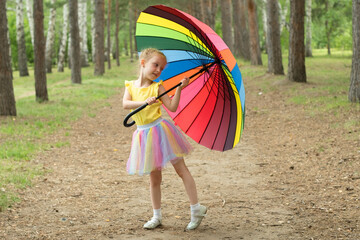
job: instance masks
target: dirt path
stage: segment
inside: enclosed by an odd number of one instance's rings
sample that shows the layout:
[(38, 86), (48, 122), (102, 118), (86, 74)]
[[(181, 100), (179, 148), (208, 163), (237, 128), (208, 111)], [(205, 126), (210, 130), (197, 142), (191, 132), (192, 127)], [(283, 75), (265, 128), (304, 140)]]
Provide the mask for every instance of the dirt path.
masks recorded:
[[(222, 153), (209, 150), (193, 142), (196, 150), (185, 159), (196, 181), (201, 203), (209, 207), (208, 215), (197, 230), (189, 232), (183, 231), (189, 220), (189, 206), (182, 183), (171, 166), (163, 171), (163, 226), (153, 231), (142, 230), (142, 226), (152, 214), (148, 188), (148, 177), (130, 176), (125, 171), (133, 128), (127, 129), (122, 126), (122, 120), (126, 113), (120, 106), (121, 93), (109, 100), (110, 106), (100, 110), (95, 118), (85, 117), (74, 124), (69, 136), (65, 136), (65, 129), (48, 141), (69, 141), (69, 147), (55, 148), (39, 155), (35, 161), (44, 165), (48, 172), (34, 186), (23, 191), (20, 196), (24, 200), (11, 209), (0, 214), (0, 238), (13, 239), (252, 239), (359, 239), (359, 190), (357, 176), (344, 180), (343, 176), (349, 176), (348, 163), (355, 169), (360, 169), (356, 149), (360, 149), (360, 140), (349, 138), (353, 145), (342, 151), (349, 142), (331, 141), (336, 135), (325, 141), (320, 140), (333, 130), (326, 127), (329, 123), (315, 122), (305, 115), (302, 108), (286, 104), (280, 92), (289, 86), (278, 85), (279, 90), (268, 94), (259, 94), (256, 84), (249, 82), (247, 89), (247, 110), (246, 127), (240, 144), (230, 151)], [(331, 151), (317, 152), (319, 140), (325, 149), (331, 145)], [(341, 158), (343, 163), (337, 164)]]
[[(188, 165), (196, 180), (201, 202), (209, 207), (208, 215), (199, 229), (192, 232), (183, 232), (189, 218), (189, 208), (182, 184), (172, 167), (165, 169), (163, 184), (163, 210), (164, 218), (163, 227), (154, 231), (144, 231), (141, 226), (151, 215), (151, 208), (148, 190), (148, 177), (128, 176), (125, 170), (126, 160), (129, 152), (130, 138), (133, 128), (127, 129), (122, 126), (122, 120), (126, 112), (119, 107), (119, 95), (109, 100), (111, 107), (106, 107), (94, 118), (84, 118), (74, 125), (67, 139), (71, 146), (58, 149), (53, 149), (41, 155), (35, 160), (45, 165), (49, 172), (42, 181), (22, 193), (23, 203), (0, 215), (1, 225), (0, 236), (10, 239), (122, 239), (127, 238), (158, 239), (285, 239), (291, 229), (288, 223), (292, 215), (284, 207), (276, 201), (276, 195), (263, 187), (264, 177), (259, 170), (260, 156), (245, 132), (241, 143), (234, 150), (223, 153), (211, 151), (195, 144), (196, 149), (186, 160)], [(60, 132), (55, 138), (64, 138)]]

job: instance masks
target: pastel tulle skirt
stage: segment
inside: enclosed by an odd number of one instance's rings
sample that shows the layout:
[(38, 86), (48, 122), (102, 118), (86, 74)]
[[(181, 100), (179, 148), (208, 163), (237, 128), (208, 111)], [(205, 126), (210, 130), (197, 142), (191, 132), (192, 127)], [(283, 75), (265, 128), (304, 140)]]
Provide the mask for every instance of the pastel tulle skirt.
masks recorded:
[(169, 161), (173, 162), (189, 153), (192, 149), (190, 144), (179, 129), (170, 122), (165, 119), (160, 118), (151, 123), (146, 125), (138, 126), (133, 135), (130, 155), (127, 164), (127, 170), (129, 174), (140, 174), (138, 175), (148, 174), (155, 169), (162, 170)]

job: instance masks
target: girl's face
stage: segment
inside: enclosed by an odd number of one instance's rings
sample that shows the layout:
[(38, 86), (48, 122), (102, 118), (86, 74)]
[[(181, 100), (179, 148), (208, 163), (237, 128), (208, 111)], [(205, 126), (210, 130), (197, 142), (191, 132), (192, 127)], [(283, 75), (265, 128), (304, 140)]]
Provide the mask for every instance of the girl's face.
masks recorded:
[(165, 58), (162, 55), (156, 54), (148, 60), (144, 60), (144, 58), (141, 62), (141, 66), (143, 67), (143, 76), (147, 79), (152, 81), (158, 78), (165, 67), (167, 63)]

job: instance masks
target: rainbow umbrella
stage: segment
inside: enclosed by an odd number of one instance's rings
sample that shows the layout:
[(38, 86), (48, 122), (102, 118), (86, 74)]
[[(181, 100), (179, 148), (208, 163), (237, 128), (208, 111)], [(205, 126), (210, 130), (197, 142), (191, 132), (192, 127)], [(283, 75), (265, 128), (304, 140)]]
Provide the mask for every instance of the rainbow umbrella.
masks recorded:
[[(176, 124), (191, 138), (202, 145), (215, 150), (224, 151), (233, 148), (239, 141), (244, 127), (245, 109), (245, 92), (241, 74), (235, 59), (228, 47), (220, 37), (208, 26), (192, 16), (177, 9), (161, 5), (149, 7), (140, 13), (136, 26), (136, 40), (138, 52), (150, 47), (159, 49), (166, 55), (168, 63), (161, 75), (156, 81), (162, 80), (165, 88), (172, 96), (181, 79), (191, 76), (189, 85), (183, 89), (179, 106), (176, 112), (167, 111)], [(124, 125), (130, 126), (127, 121), (131, 115), (144, 108), (147, 104), (129, 114), (124, 121)]]

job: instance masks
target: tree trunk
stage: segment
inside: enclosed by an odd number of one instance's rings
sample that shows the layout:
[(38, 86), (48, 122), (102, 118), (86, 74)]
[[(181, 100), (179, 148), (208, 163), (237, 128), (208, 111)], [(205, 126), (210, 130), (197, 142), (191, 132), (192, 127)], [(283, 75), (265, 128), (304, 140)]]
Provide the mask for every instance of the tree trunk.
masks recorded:
[(268, 32), (267, 27), (267, 23), (268, 19), (267, 14), (267, 0), (262, 0), (262, 6), (263, 4), (262, 11), (262, 15), (263, 27), (264, 43), (265, 52), (268, 53), (267, 39), (268, 35), (267, 30)]
[(279, 10), (280, 16), (280, 34), (281, 34), (285, 26), (288, 30), (288, 25), (286, 25), (286, 20), (289, 4), (289, 0), (285, 0), (284, 8), (283, 6), (281, 9), (281, 5), (279, 2), (279, 8), (280, 12)]
[(0, 48), (0, 115), (5, 116), (16, 116), (16, 107), (14, 94), (13, 83), (13, 78), (11, 65), (11, 61), (9, 53), (10, 44), (9, 46), (8, 41), (8, 26), (6, 10), (6, 1), (0, 1), (0, 42), (3, 44)]
[(268, 60), (268, 69), (269, 73), (280, 74), (284, 74), (282, 59), (281, 42), (280, 37), (279, 20), (278, 1), (276, 0), (267, 0), (267, 38)]
[(250, 61), (250, 46), (249, 31), (247, 21), (247, 15), (248, 17), (246, 3), (247, 0), (239, 0), (239, 12), (238, 14), (240, 18), (240, 22), (239, 25), (241, 30), (239, 31), (240, 33), (240, 39), (241, 45), (240, 51), (241, 55), (245, 60)]
[(76, 0), (69, 0), (68, 5), (69, 3), (69, 17), (70, 25), (71, 47), (71, 79), (72, 83), (77, 84), (81, 84), (82, 79), (81, 78), (81, 65), (80, 44), (79, 28), (78, 23), (78, 1)]
[(290, 6), (290, 20), (289, 53), (288, 74), (288, 78), (290, 81), (301, 82), (306, 82), (305, 56), (304, 35), (304, 26), (305, 4), (305, 0), (297, 0), (295, 1), (291, 1)]
[(87, 36), (87, 4), (86, 0), (80, 0), (78, 3), (79, 22), (80, 36), (80, 46), (81, 52), (80, 50), (81, 60), (81, 67), (85, 67), (89, 66), (88, 59), (88, 55)]
[(116, 43), (116, 39), (115, 36), (112, 36), (111, 45), (111, 55), (113, 60), (116, 60), (116, 45), (115, 47)]
[(234, 47), (233, 46), (232, 27), (232, 25), (231, 0), (224, 0), (220, 3), (222, 3), (221, 8), (222, 31), (223, 37), (224, 42), (226, 43), (231, 51), (233, 51)]
[(257, 15), (256, 5), (254, 1), (252, 0), (248, 0), (248, 9), (249, 19), (250, 39), (250, 52), (251, 64), (254, 65), (262, 65), (261, 53), (260, 49), (259, 38), (258, 30)]
[(128, 58), (129, 54), (128, 45), (127, 41), (127, 37), (124, 37), (124, 46), (125, 56), (127, 56)]
[(199, 17), (198, 19), (203, 22), (205, 23), (205, 5), (203, 0), (196, 0), (193, 2), (196, 2), (198, 6), (199, 12), (200, 12)]
[(48, 101), (47, 82), (46, 74), (45, 57), (45, 46), (44, 27), (44, 23), (43, 0), (34, 0), (34, 6), (33, 4), (34, 14), (34, 30), (35, 28), (34, 37), (34, 53), (35, 51), (34, 58), (35, 86), (36, 100), (37, 102), (41, 102)]
[(208, 18), (209, 24), (209, 25), (213, 30), (215, 29), (216, 15), (218, 8), (218, 1), (216, 0), (206, 0), (209, 2), (208, 5), (209, 6), (206, 10), (206, 18)]
[[(68, 52), (68, 56), (67, 54), (68, 58), (68, 67), (71, 71), (71, 47), (72, 49), (71, 45), (72, 47), (71, 40), (71, 34), (69, 31), (68, 38), (68, 50), (67, 48)], [(67, 17), (69, 17), (68, 15)]]
[(217, 0), (202, 0), (204, 17), (204, 22), (213, 29), (215, 29), (215, 20), (217, 9)]
[(33, 4), (31, 4), (31, 0), (26, 0), (26, 9), (28, 20), (30, 30), (31, 42), (34, 49), (34, 23), (33, 19), (34, 21), (33, 14)]
[(349, 91), (348, 99), (352, 102), (356, 102), (360, 103), (360, 0), (353, 0), (352, 7), (352, 13), (353, 25), (352, 23), (353, 31), (353, 50), (352, 65), (351, 76), (350, 80), (351, 80)]
[(135, 37), (136, 29), (136, 23), (138, 18), (140, 14), (139, 7), (137, 4), (138, 4), (138, 0), (135, 0), (135, 5), (133, 7), (134, 12), (133, 17), (133, 35), (134, 49), (134, 53), (136, 61), (138, 59), (138, 55), (136, 43), (136, 35)]
[[(327, 18), (325, 21), (325, 28), (327, 40), (327, 47), (328, 55), (331, 55), (331, 45), (330, 40), (331, 42), (330, 36), (331, 30), (330, 32), (329, 26), (329, 22)], [(325, 0), (325, 10), (327, 13), (329, 8), (329, 4), (328, 0)]]
[(11, 43), (10, 38), (10, 34), (8, 30), (7, 33), (7, 41), (10, 47), (9, 48), (10, 63), (11, 65), (12, 58)]
[(102, 75), (105, 73), (104, 58), (104, 22), (105, 24), (104, 15), (104, 0), (95, 0), (95, 55), (94, 64), (95, 62), (94, 71), (94, 75)]
[(200, 0), (201, 8), (201, 15), (202, 13), (204, 20), (203, 18), (203, 22), (207, 25), (210, 26), (209, 16), (208, 15), (208, 11), (210, 10), (210, 6), (211, 2), (208, 0)]
[(23, 1), (21, 0), (17, 0), (16, 3), (16, 17), (17, 35), (18, 55), (18, 62), (19, 72), (20, 76), (27, 76), (29, 75), (28, 71), (27, 62), (26, 50), (25, 39), (24, 27), (23, 12)]
[(108, 0), (108, 5), (107, 28), (107, 55), (108, 65), (108, 69), (111, 69), (111, 35), (110, 31), (111, 19), (111, 0)]
[(241, 54), (241, 40), (240, 42), (241, 37), (241, 33), (243, 30), (240, 26), (240, 15), (241, 15), (239, 7), (239, 2), (242, 0), (233, 0), (232, 2), (232, 6), (233, 12), (232, 10), (233, 18), (233, 23), (234, 27), (233, 28), (234, 31), (233, 38), (234, 36), (233, 41), (234, 46), (233, 51), (233, 55), (237, 57), (242, 57)]
[(116, 0), (116, 10), (115, 8), (116, 16), (116, 24), (115, 35), (116, 51), (115, 56), (116, 54), (116, 60), (117, 66), (120, 66), (120, 62), (119, 45), (119, 16), (120, 18), (119, 13), (119, 0)]
[(68, 4), (65, 4), (63, 7), (63, 25), (62, 34), (59, 51), (58, 68), (58, 72), (64, 72), (65, 58), (66, 44), (67, 40), (68, 26)]
[(91, 27), (92, 43), (92, 51), (91, 56), (93, 64), (95, 61), (95, 54), (96, 50), (95, 52), (96, 47), (95, 40), (96, 36), (95, 21), (95, 8), (94, 1), (91, 1), (91, 9), (93, 13), (91, 16)]
[(195, 13), (193, 9), (193, 0), (185, 0), (185, 3), (183, 4), (186, 4), (186, 9), (185, 13), (186, 12), (191, 15), (195, 17)]
[(202, 12), (200, 2), (202, 0), (187, 0), (189, 1), (185, 1), (187, 5), (187, 9), (188, 9), (186, 12), (193, 16), (201, 21), (202, 21)]
[(46, 71), (47, 73), (51, 73), (52, 71), (52, 55), (55, 38), (55, 25), (56, 17), (55, 0), (51, 0), (50, 17), (49, 16), (48, 31), (46, 41), (45, 61), (46, 63)]
[(307, 57), (312, 57), (312, 46), (311, 48), (312, 33), (311, 26), (312, 22), (311, 17), (312, 5), (312, 1), (310, 0), (305, 0), (307, 1), (306, 10), (306, 38), (305, 55)]
[(133, 35), (132, 31), (133, 27), (132, 28), (133, 23), (131, 22), (133, 22), (133, 18), (132, 3), (133, 2), (129, 1), (129, 17), (128, 15), (129, 19), (129, 34), (130, 56), (131, 62), (135, 61), (134, 60), (133, 53)]
[(246, 60), (250, 60), (249, 41), (248, 31), (246, 21), (246, 17), (245, 13), (246, 13), (244, 4), (244, 0), (234, 0), (233, 3), (233, 9), (234, 31), (234, 53), (235, 55), (243, 58)]

